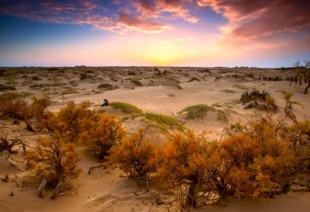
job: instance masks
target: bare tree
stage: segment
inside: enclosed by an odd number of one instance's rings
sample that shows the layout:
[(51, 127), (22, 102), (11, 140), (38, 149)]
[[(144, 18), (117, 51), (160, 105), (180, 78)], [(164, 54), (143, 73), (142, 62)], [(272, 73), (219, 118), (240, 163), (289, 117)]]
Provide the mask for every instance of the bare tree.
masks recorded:
[(298, 61), (293, 65), (295, 68), (294, 72), (295, 72), (296, 77), (302, 77), (306, 83), (306, 88), (305, 86), (304, 94), (307, 94), (310, 87), (310, 60), (304, 60), (304, 66), (302, 66), (300, 65), (300, 61)]
[(300, 67), (300, 63), (301, 64), (300, 60), (296, 61), (293, 65), (293, 67)]

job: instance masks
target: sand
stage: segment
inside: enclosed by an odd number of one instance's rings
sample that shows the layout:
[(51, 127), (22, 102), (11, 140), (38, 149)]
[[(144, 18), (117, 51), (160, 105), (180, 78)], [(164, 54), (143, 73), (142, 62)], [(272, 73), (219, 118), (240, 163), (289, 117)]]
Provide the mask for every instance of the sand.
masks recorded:
[[(256, 89), (268, 91), (275, 99), (279, 106), (285, 106), (281, 91), (291, 91), (294, 95), (293, 100), (300, 102), (303, 106), (296, 106), (294, 110), (298, 119), (310, 119), (310, 113), (309, 107), (310, 103), (309, 94), (303, 94), (304, 85), (292, 84), (286, 81), (261, 81), (252, 79), (248, 74), (253, 74), (257, 77), (262, 76), (279, 76), (284, 77), (288, 75), (285, 71), (262, 69), (255, 69), (241, 68), (237, 69), (211, 68), (176, 68), (160, 67), (161, 76), (151, 67), (99, 68), (78, 67), (74, 68), (53, 69), (41, 68), (15, 68), (7, 71), (4, 76), (0, 76), (0, 84), (7, 84), (15, 86), (17, 91), (27, 92), (39, 96), (48, 93), (53, 101), (50, 110), (56, 112), (70, 100), (80, 103), (84, 101), (90, 101), (93, 109), (99, 110), (104, 98), (112, 102), (126, 102), (139, 107), (144, 111), (172, 116), (197, 133), (205, 132), (210, 139), (221, 139), (224, 128), (237, 121), (245, 122), (249, 117), (260, 115), (255, 109), (247, 110), (239, 103), (240, 95), (246, 90)], [(94, 171), (91, 175), (86, 174), (89, 168), (99, 163), (90, 157), (81, 148), (80, 152), (82, 157), (79, 166), (83, 171), (79, 178), (73, 183), (78, 187), (53, 201), (49, 199), (51, 192), (43, 199), (38, 198), (37, 184), (22, 185), (23, 180), (27, 178), (29, 174), (23, 170), (25, 166), (22, 151), (15, 155), (11, 155), (20, 171), (12, 166), (10, 160), (4, 155), (0, 155), (0, 178), (9, 173), (10, 179), (8, 183), (0, 181), (0, 211), (166, 211), (166, 206), (152, 206), (155, 198), (153, 194), (138, 187), (136, 183), (126, 178), (125, 174), (116, 167), (111, 167)], [(309, 193), (291, 193), (271, 199), (229, 201), (223, 206), (210, 206), (193, 210), (200, 211), (310, 211)], [(34, 145), (37, 138), (43, 134), (28, 132), (23, 124), (13, 125), (11, 119), (0, 120), (0, 134), (14, 138), (18, 137), (30, 145)], [(189, 120), (179, 113), (184, 108), (196, 104), (205, 104), (224, 111), (229, 111), (227, 121), (218, 120), (216, 113), (211, 112), (205, 117), (195, 120)], [(124, 120), (124, 125), (127, 131), (133, 132), (142, 127), (149, 125), (139, 118)], [(165, 139), (163, 131), (157, 128), (151, 128), (149, 132), (154, 142)], [(103, 83), (107, 83), (118, 89), (113, 90), (96, 88)], [(109, 113), (117, 113), (121, 116), (126, 115), (121, 112), (109, 107), (103, 109)], [(81, 73), (87, 73), (86, 79), (81, 80)], [(216, 76), (222, 76), (219, 82), (214, 81)], [(34, 76), (38, 77), (42, 80), (33, 80)], [(172, 211), (177, 210), (174, 206), (170, 206)], [(284, 115), (280, 111), (276, 116)], [(231, 77), (236, 74), (240, 77)]]

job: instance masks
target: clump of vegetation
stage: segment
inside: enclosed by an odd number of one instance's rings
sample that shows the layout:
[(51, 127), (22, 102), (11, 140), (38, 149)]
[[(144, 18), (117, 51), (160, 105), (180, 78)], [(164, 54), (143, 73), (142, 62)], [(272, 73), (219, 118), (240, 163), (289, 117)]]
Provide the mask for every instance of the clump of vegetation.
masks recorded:
[(118, 163), (123, 171), (131, 178), (139, 182), (148, 182), (149, 176), (150, 174), (155, 172), (154, 166), (150, 166), (150, 161), (154, 156), (155, 151), (157, 147), (155, 144), (145, 139), (145, 133), (144, 129), (140, 129), (137, 133), (135, 133), (130, 136), (124, 138), (117, 144), (113, 146), (109, 152), (111, 153), (110, 161)]
[(177, 191), (177, 200), (181, 203), (181, 207), (184, 209), (189, 205), (195, 207), (198, 203), (198, 197), (199, 193), (203, 193), (203, 189), (205, 188), (207, 180), (205, 171), (208, 165), (206, 159), (210, 153), (206, 141), (203, 137), (196, 137), (192, 131), (189, 131), (184, 134), (179, 132), (170, 134), (166, 143), (155, 153), (155, 157), (149, 162), (156, 167), (156, 173), (158, 177), (163, 184), (168, 184)]
[(26, 97), (31, 95), (30, 93), (26, 92), (7, 92), (0, 95), (0, 103), (2, 104), (15, 99)]
[(192, 77), (188, 82), (199, 81), (197, 82), (202, 81), (196, 77)]
[(214, 108), (207, 105), (201, 104), (197, 104), (199, 105), (195, 105), (189, 106), (185, 108), (181, 111), (179, 112), (180, 114), (185, 112), (186, 114), (186, 118), (189, 119), (193, 119), (202, 118), (210, 111), (215, 111), (215, 109)]
[(80, 75), (80, 79), (81, 81), (93, 78), (91, 75), (85, 73), (81, 73)]
[(79, 92), (75, 89), (71, 87), (65, 87), (63, 91), (62, 90), (61, 95), (75, 94)]
[(183, 130), (184, 128), (184, 126), (176, 119), (170, 116), (159, 114), (152, 113), (148, 112), (149, 113), (145, 113), (144, 116), (146, 119), (154, 122), (160, 127), (163, 129), (165, 129), (169, 128)]
[(42, 180), (39, 189), (39, 194), (42, 199), (45, 196), (44, 191), (45, 187), (54, 188), (54, 191), (51, 197), (53, 200), (57, 195), (61, 189), (62, 186), (64, 186), (68, 179), (77, 178), (81, 170), (76, 168), (79, 159), (78, 155), (75, 150), (75, 145), (71, 143), (66, 143), (62, 140), (61, 136), (53, 138), (43, 138), (39, 139), (36, 146), (27, 153), (27, 169), (31, 171), (38, 177)]
[(123, 113), (135, 115), (141, 115), (143, 114), (143, 110), (139, 108), (138, 107), (128, 103), (122, 102), (112, 102), (111, 101), (110, 106), (116, 109), (120, 109)]
[(222, 91), (226, 93), (235, 93), (235, 91), (228, 89), (223, 89)]
[(91, 119), (87, 121), (87, 118), (84, 117), (82, 121), (81, 131), (79, 137), (79, 143), (89, 146), (92, 151), (92, 154), (101, 160), (104, 160), (109, 154), (109, 150), (116, 144), (121, 141), (126, 134), (126, 132), (123, 127), (121, 120), (116, 116), (103, 113), (99, 114), (100, 113), (95, 113)]
[(292, 93), (283, 91), (282, 93), (285, 100), (286, 104), (284, 108), (281, 108), (284, 110), (286, 117), (291, 119), (293, 122), (297, 124), (298, 122), (296, 117), (293, 111), (293, 106), (295, 105), (302, 106), (299, 102), (295, 101), (293, 101), (290, 99), (294, 96), (293, 95)]
[(13, 98), (12, 100), (5, 102), (0, 105), (0, 115), (9, 117), (22, 121), (26, 124), (28, 130), (34, 132), (37, 130), (35, 129), (41, 129), (41, 122), (48, 117), (48, 113), (47, 108), (50, 104), (50, 100), (48, 96), (43, 96), (45, 97), (39, 98), (33, 97), (30, 103), (23, 98)]
[(245, 104), (245, 109), (256, 108), (260, 110), (277, 112), (276, 111), (278, 110), (278, 106), (277, 106), (275, 101), (273, 97), (269, 95), (269, 93), (265, 91), (263, 91), (261, 92), (255, 89), (250, 92), (246, 91), (242, 93), (240, 100), (242, 104)]
[(15, 87), (10, 85), (6, 85), (0, 84), (0, 91), (9, 91), (16, 90), (16, 88)]
[(31, 79), (34, 81), (41, 81), (42, 79), (41, 78), (37, 76), (33, 76)]
[(23, 142), (23, 141), (17, 138), (13, 139), (9, 139), (6, 134), (6, 137), (0, 136), (0, 152), (5, 151), (6, 151), (10, 154), (17, 154), (18, 150), (18, 148), (16, 151), (15, 147), (22, 147), (22, 148), (25, 154), (26, 150), (26, 146)]
[(129, 81), (137, 86), (142, 86), (143, 84), (138, 80), (134, 79), (130, 79), (131, 80)]
[(96, 87), (99, 89), (111, 90), (114, 90), (120, 88), (118, 86), (114, 86), (108, 83), (104, 83), (99, 85)]
[(223, 111), (204, 104), (197, 104), (199, 105), (195, 105), (189, 106), (180, 111), (179, 114), (186, 113), (185, 115), (186, 119), (198, 119), (203, 118), (207, 115), (209, 111), (212, 111), (217, 113), (217, 118), (219, 121), (223, 121), (227, 122), (228, 120), (226, 112)]

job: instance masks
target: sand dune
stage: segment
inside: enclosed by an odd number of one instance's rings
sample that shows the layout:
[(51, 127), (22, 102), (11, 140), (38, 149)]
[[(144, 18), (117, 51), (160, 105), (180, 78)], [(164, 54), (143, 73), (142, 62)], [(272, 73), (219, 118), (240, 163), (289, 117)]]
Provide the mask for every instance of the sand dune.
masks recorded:
[[(252, 109), (247, 111), (239, 102), (240, 96), (246, 90), (256, 89), (268, 91), (275, 99), (278, 105), (283, 106), (284, 102), (281, 91), (291, 91), (294, 95), (294, 100), (300, 102), (303, 106), (296, 106), (294, 110), (298, 119), (310, 119), (310, 100), (309, 96), (302, 93), (304, 87), (294, 83), (290, 85), (288, 81), (260, 81), (246, 76), (253, 73), (256, 77), (264, 75), (271, 76), (283, 76), (287, 74), (276, 70), (254, 69), (232, 69), (216, 68), (207, 70), (203, 68), (161, 68), (161, 76), (156, 75), (153, 68), (113, 68), (109, 69), (91, 68), (68, 68), (64, 70), (54, 71), (30, 69), (16, 69), (8, 70), (7, 75), (0, 78), (0, 84), (7, 84), (14, 85), (17, 92), (26, 92), (30, 93), (26, 98), (32, 95), (42, 95), (46, 93), (50, 95), (53, 101), (50, 110), (57, 111), (70, 100), (80, 103), (84, 101), (90, 101), (93, 109), (103, 109), (109, 113), (117, 113), (123, 117), (127, 115), (110, 107), (100, 108), (104, 98), (112, 102), (127, 102), (140, 108), (144, 111), (172, 116), (197, 133), (205, 132), (209, 138), (220, 138), (224, 128), (237, 121), (246, 121), (248, 117), (255, 116), (262, 112)], [(76, 182), (77, 190), (73, 190), (67, 194), (54, 200), (50, 200), (51, 190), (45, 199), (38, 198), (37, 185), (33, 184), (22, 186), (22, 182), (29, 173), (16, 170), (4, 156), (0, 156), (0, 178), (9, 173), (10, 179), (7, 183), (0, 181), (0, 211), (123, 211), (167, 211), (165, 206), (151, 206), (154, 202), (154, 195), (138, 187), (136, 183), (124, 177), (124, 173), (116, 167), (111, 167), (94, 171), (91, 175), (87, 174), (89, 167), (99, 164), (81, 150), (82, 156), (79, 166), (84, 171)], [(198, 209), (192, 211), (304, 211), (310, 211), (309, 193), (291, 193), (271, 199), (247, 200), (227, 202), (227, 207), (212, 206)], [(34, 145), (36, 140), (42, 133), (34, 134), (25, 130), (24, 124), (12, 125), (12, 119), (0, 120), (1, 136), (8, 135), (12, 137), (18, 137), (30, 145)], [(217, 109), (198, 119), (187, 119), (184, 114), (180, 113), (184, 108), (199, 104), (204, 104)], [(149, 125), (142, 117), (124, 119), (124, 125), (127, 131), (132, 132)], [(160, 128), (150, 127), (148, 134), (155, 142), (164, 140), (164, 133)], [(25, 168), (24, 155), (19, 150), (19, 154), (10, 156), (17, 161), (18, 167)], [(222, 120), (218, 118), (217, 110), (227, 111), (227, 120)], [(104, 88), (97, 87), (103, 83), (111, 85)], [(215, 82), (215, 76), (222, 76), (219, 82)], [(13, 180), (16, 174), (19, 188)], [(33, 80), (35, 76), (40, 77), (40, 81)], [(86, 78), (82, 79), (82, 73), (87, 73)], [(172, 211), (177, 210), (174, 206), (171, 206)], [(241, 77), (231, 77), (235, 74)], [(280, 116), (281, 112), (275, 115)]]

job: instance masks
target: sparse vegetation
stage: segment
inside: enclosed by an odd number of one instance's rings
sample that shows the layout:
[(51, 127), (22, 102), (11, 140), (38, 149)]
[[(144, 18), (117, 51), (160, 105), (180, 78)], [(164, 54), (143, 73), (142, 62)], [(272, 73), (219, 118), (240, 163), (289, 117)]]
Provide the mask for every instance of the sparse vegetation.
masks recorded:
[[(51, 100), (49, 96), (26, 98), (28, 93), (7, 92), (0, 95), (0, 108), (1, 122), (10, 125), (0, 136), (0, 151), (13, 154), (18, 153), (17, 159), (23, 158), (31, 176), (37, 180), (31, 183), (38, 185), (40, 197), (44, 197), (46, 188), (53, 189), (51, 198), (65, 194), (67, 186), (76, 186), (75, 179), (83, 172), (78, 168), (79, 160), (83, 160), (83, 167), (99, 162), (104, 169), (91, 176), (83, 176), (83, 180), (99, 180), (97, 182), (104, 183), (100, 189), (106, 189), (106, 185), (115, 182), (119, 183), (124, 174), (120, 172), (119, 167), (129, 178), (138, 182), (140, 188), (134, 195), (157, 193), (153, 204), (164, 205), (169, 210), (178, 203), (177, 211), (186, 211), (190, 208), (216, 203), (227, 197), (247, 198), (270, 197), (297, 189), (309, 191), (310, 187), (310, 120), (297, 120), (293, 109), (295, 105), (302, 105), (293, 100), (293, 93), (282, 91), (285, 101), (282, 108), (277, 106), (274, 98), (264, 91), (253, 90), (244, 92), (239, 100), (246, 105), (250, 104), (259, 105), (263, 111), (274, 111), (278, 108), (283, 109), (285, 116), (278, 118), (272, 117), (271, 113), (250, 119), (247, 123), (236, 123), (227, 128), (219, 140), (210, 140), (203, 135), (196, 135), (194, 131), (187, 130), (175, 117), (147, 112), (131, 104), (123, 102), (110, 102), (109, 106), (122, 112), (122, 117), (108, 113), (116, 111), (104, 106), (105, 112), (91, 109), (91, 102), (76, 104), (72, 101), (66, 103), (64, 107), (58, 109), (60, 103), (58, 94), (51, 94), (57, 97), (55, 107), (59, 112), (52, 112), (48, 110)], [(202, 104), (189, 106), (180, 111), (181, 120), (200, 131), (202, 127), (196, 125), (206, 123), (196, 119), (208, 116), (208, 124), (217, 126), (227, 124), (230, 113), (236, 113), (233, 109), (238, 110), (240, 105), (235, 107), (237, 103), (229, 98), (229, 103), (225, 98), (210, 106)], [(170, 88), (160, 93), (161, 100), (166, 100), (170, 102), (182, 100), (182, 92)], [(86, 74), (92, 77), (91, 82), (101, 78), (102, 82), (113, 75), (102, 73), (103, 68), (91, 68)], [(131, 71), (144, 83), (152, 76), (153, 72), (141, 77), (143, 68)], [(25, 124), (15, 125), (10, 123), (20, 123), (5, 117), (11, 117), (25, 123), (38, 134), (27, 132), (21, 129)], [(173, 71), (159, 72), (160, 77), (153, 79), (165, 82), (164, 75), (174, 76), (177, 70), (166, 68)], [(219, 91), (230, 93), (248, 89), (236, 86), (232, 90), (214, 89), (215, 93)], [(109, 89), (126, 77), (121, 76), (119, 81), (108, 85), (104, 84), (100, 89)], [(19, 185), (21, 178), (18, 172), (15, 184), (24, 190), (24, 185)], [(10, 182), (14, 179), (7, 174), (2, 179), (6, 182)], [(46, 75), (29, 70), (29, 79), (34, 73), (41, 77)], [(168, 80), (167, 86), (180, 86)], [(91, 93), (97, 90), (92, 87), (84, 91)], [(128, 135), (121, 121), (127, 119), (124, 125), (128, 127)], [(91, 205), (98, 200), (89, 196)], [(46, 86), (51, 87), (51, 84), (39, 84), (38, 88)], [(99, 98), (122, 98), (108, 95)], [(81, 72), (75, 71), (75, 80), (79, 77)], [(54, 70), (58, 73), (65, 73), (62, 68)], [(37, 136), (41, 136), (36, 143), (31, 143)], [(225, 73), (225, 69), (220, 68), (215, 73), (221, 72)], [(24, 151), (26, 156), (19, 154), (21, 147)], [(98, 160), (88, 160), (90, 156), (95, 156)], [(162, 190), (167, 197), (160, 199)], [(181, 80), (188, 79), (195, 75), (188, 75)], [(147, 128), (135, 131), (138, 126)], [(107, 196), (99, 195), (100, 201)], [(206, 81), (214, 79), (212, 74)], [(25, 138), (26, 144), (18, 138)], [(10, 136), (10, 132), (19, 136)], [(129, 183), (123, 180), (121, 185)], [(17, 194), (15, 190), (9, 195)], [(162, 133), (168, 134), (165, 138)], [(185, 70), (182, 74), (188, 74)], [(222, 122), (217, 123), (215, 119)]]
[(19, 149), (15, 149), (15, 147), (20, 147), (22, 148), (24, 153), (26, 152), (26, 146), (22, 140), (18, 138), (13, 139), (9, 139), (6, 134), (6, 136), (0, 136), (0, 152), (5, 151), (6, 151), (10, 154), (17, 154), (18, 150)]
[(143, 85), (140, 81), (135, 79), (131, 79), (130, 82), (131, 82), (135, 85), (138, 86), (142, 86)]
[(16, 88), (15, 87), (10, 85), (6, 85), (0, 84), (0, 91), (9, 91), (16, 90)]
[(111, 90), (118, 89), (119, 87), (118, 86), (114, 86), (108, 83), (104, 83), (97, 86), (98, 89)]
[(192, 77), (188, 82), (199, 81), (197, 82), (202, 81), (196, 77)]
[(0, 103), (2, 104), (7, 102), (13, 100), (20, 98), (23, 98), (31, 95), (31, 93), (25, 92), (7, 92), (0, 95)]
[(278, 110), (278, 106), (277, 106), (275, 101), (273, 97), (269, 95), (269, 93), (265, 91), (260, 92), (260, 91), (254, 89), (250, 92), (246, 91), (242, 94), (240, 99), (241, 103), (245, 105), (244, 109), (256, 108), (260, 110), (277, 112), (276, 111)]
[(138, 132), (122, 139), (119, 143), (113, 146), (109, 152), (111, 153), (110, 161), (115, 162), (120, 164), (122, 170), (131, 178), (140, 182), (140, 181), (147, 182), (151, 173), (155, 172), (154, 167), (149, 164), (152, 157), (154, 157), (154, 154), (157, 147), (155, 144), (150, 141), (147, 141), (145, 137), (145, 130), (141, 128)]
[(182, 130), (184, 127), (178, 120), (170, 116), (158, 114), (152, 113), (147, 112), (149, 113), (145, 113), (144, 116), (146, 119), (154, 122), (160, 127), (163, 129), (171, 128), (174, 129), (178, 129)]
[(122, 102), (112, 102), (111, 101), (110, 106), (116, 109), (120, 109), (123, 113), (135, 115), (141, 115), (143, 114), (143, 110), (139, 108), (138, 107), (128, 103)]
[(180, 114), (185, 112), (186, 114), (186, 118), (189, 119), (195, 119), (202, 118), (210, 111), (215, 111), (215, 109), (214, 108), (207, 105), (202, 104), (198, 104), (198, 105), (189, 106), (184, 109), (178, 113), (180, 113)]
[(214, 109), (216, 108), (207, 105), (201, 104), (197, 104), (199, 105), (195, 105), (189, 106), (180, 111), (179, 114), (181, 114), (185, 113), (185, 114), (186, 119), (200, 119), (205, 117), (210, 111), (218, 113), (217, 114), (217, 118), (220, 122), (221, 121), (227, 122), (228, 120), (227, 113), (219, 109)]
[(61, 95), (78, 94), (77, 93), (79, 92), (77, 90), (71, 87), (65, 87), (63, 91), (62, 90)]
[(75, 145), (72, 143), (66, 143), (63, 141), (61, 136), (53, 138), (42, 138), (37, 141), (37, 145), (27, 153), (27, 169), (31, 171), (38, 177), (42, 180), (39, 189), (39, 195), (42, 199), (45, 196), (44, 191), (45, 187), (54, 188), (54, 191), (51, 197), (51, 200), (55, 198), (68, 179), (76, 178), (80, 173), (81, 170), (76, 168), (79, 159), (78, 155), (75, 150)]

